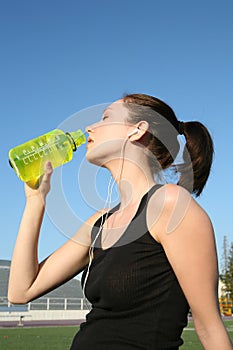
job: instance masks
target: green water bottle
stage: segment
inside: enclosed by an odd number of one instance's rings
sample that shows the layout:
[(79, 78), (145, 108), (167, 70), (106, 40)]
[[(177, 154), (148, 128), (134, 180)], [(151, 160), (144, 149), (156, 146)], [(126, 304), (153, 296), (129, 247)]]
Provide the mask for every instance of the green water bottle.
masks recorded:
[(39, 179), (44, 173), (44, 165), (46, 161), (50, 161), (53, 168), (60, 166), (72, 160), (74, 151), (82, 144), (86, 143), (86, 138), (83, 132), (80, 129), (74, 132), (66, 133), (58, 129), (56, 129), (49, 132), (13, 148), (9, 152), (9, 162), (19, 178), (23, 181), (29, 184), (30, 187), (35, 188), (39, 187)]

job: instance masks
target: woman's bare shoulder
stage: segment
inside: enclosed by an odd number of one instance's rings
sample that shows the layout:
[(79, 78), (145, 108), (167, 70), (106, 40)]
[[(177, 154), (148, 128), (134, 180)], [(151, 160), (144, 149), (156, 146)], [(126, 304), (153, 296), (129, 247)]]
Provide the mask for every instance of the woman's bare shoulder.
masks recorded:
[(160, 232), (170, 233), (177, 229), (183, 220), (191, 220), (190, 223), (196, 220), (202, 220), (206, 219), (209, 220), (208, 216), (204, 209), (203, 209), (186, 189), (181, 186), (173, 184), (166, 184), (158, 189), (152, 196), (148, 204), (147, 213), (147, 220), (149, 229), (152, 233), (156, 231), (156, 236)]

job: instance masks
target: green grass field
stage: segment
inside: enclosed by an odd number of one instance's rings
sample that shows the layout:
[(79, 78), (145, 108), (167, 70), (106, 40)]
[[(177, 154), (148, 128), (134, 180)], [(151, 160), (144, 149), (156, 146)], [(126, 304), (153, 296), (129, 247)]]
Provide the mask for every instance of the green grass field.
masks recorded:
[[(70, 345), (72, 340), (74, 336), (77, 331), (77, 327), (69, 327), (56, 327), (34, 328), (4, 328), (0, 329), (0, 349), (3, 350), (69, 350)], [(184, 329), (183, 337), (185, 344), (180, 348), (183, 350), (199, 350), (203, 349), (199, 341), (193, 328), (193, 324), (191, 322), (185, 330)], [(231, 337), (233, 340), (233, 321), (226, 321), (225, 323)]]

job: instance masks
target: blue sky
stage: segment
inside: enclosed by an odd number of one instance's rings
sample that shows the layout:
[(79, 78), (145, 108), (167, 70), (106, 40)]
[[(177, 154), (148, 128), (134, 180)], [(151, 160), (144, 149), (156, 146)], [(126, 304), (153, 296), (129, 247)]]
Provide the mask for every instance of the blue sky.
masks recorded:
[[(52, 0), (48, 1), (11, 0), (0, 2), (0, 29), (1, 49), (0, 82), (1, 148), (1, 214), (0, 259), (10, 259), (25, 201), (23, 185), (8, 165), (8, 150), (14, 146), (59, 126), (66, 131), (83, 127), (99, 118), (102, 106), (119, 98), (125, 93), (143, 92), (161, 98), (171, 105), (180, 120), (199, 120), (209, 128), (215, 143), (215, 156), (211, 175), (202, 196), (198, 201), (210, 215), (215, 229), (218, 253), (221, 257), (223, 236), (227, 235), (229, 242), (233, 241), (232, 188), (233, 70), (233, 46), (232, 42), (233, 28), (233, 2), (229, 0), (216, 1), (186, 0), (127, 0), (109, 1)], [(40, 259), (44, 258), (64, 242), (72, 233), (76, 224), (86, 219), (93, 212), (90, 183), (94, 180), (96, 185), (108, 182), (108, 174), (99, 172), (97, 168), (85, 167), (85, 146), (76, 153), (73, 160), (54, 175), (54, 192), (58, 181), (67, 209), (57, 206), (55, 215), (51, 208), (54, 203), (54, 194), (49, 198), (50, 207), (43, 223), (40, 244)], [(106, 194), (101, 185), (99, 198), (104, 199)], [(71, 212), (75, 220), (70, 227), (68, 223)]]

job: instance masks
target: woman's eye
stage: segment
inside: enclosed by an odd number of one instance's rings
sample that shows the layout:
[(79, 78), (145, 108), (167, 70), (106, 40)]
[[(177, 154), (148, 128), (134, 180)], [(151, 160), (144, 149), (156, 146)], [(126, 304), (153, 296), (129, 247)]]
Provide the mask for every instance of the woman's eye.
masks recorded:
[(103, 116), (102, 120), (104, 120), (108, 118), (108, 116), (104, 115), (106, 116)]

